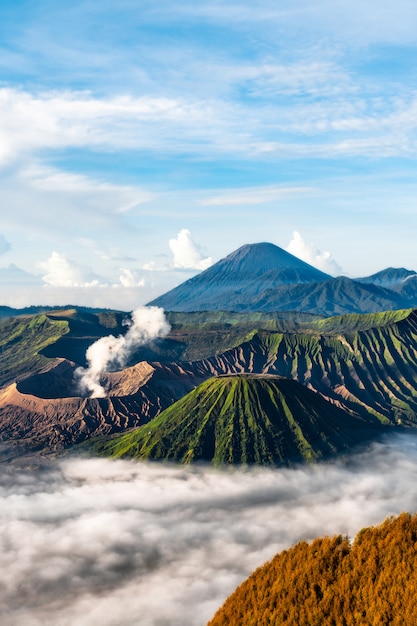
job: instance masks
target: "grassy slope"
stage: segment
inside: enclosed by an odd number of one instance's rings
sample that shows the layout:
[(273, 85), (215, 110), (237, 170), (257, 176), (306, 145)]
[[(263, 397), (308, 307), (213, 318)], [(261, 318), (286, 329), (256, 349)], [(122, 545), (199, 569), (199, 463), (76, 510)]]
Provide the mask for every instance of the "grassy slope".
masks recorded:
[(260, 312), (250, 313), (234, 313), (219, 311), (184, 313), (167, 312), (167, 317), (172, 326), (172, 330), (167, 340), (160, 342), (153, 353), (144, 348), (135, 355), (138, 360), (197, 360), (221, 353), (251, 339), (257, 332), (266, 331), (270, 332), (335, 335), (345, 332), (354, 332), (391, 324), (405, 318), (411, 313), (410, 309), (380, 313), (347, 315), (324, 318), (313, 315), (294, 312), (264, 313)]
[(150, 423), (139, 429), (108, 441), (100, 440), (93, 442), (94, 452), (117, 457), (132, 457), (146, 459), (170, 460), (185, 463), (196, 461), (207, 461), (216, 465), (229, 463), (282, 464), (303, 461), (313, 461), (347, 449), (366, 438), (377, 425), (365, 422), (339, 409), (294, 381), (269, 377), (228, 376), (208, 380), (162, 413)]
[(39, 371), (47, 364), (48, 360), (45, 356), (41, 355), (40, 351), (59, 340), (65, 334), (69, 332), (68, 322), (63, 320), (53, 320), (43, 314), (25, 317), (13, 317), (0, 320), (0, 386), (19, 378), (27, 372)]
[[(388, 319), (389, 323), (377, 325), (365, 330), (334, 335), (301, 334), (297, 335), (272, 335), (261, 340), (267, 345), (268, 358), (272, 364), (270, 372), (293, 378), (304, 384), (308, 384), (336, 399), (341, 388), (345, 388), (347, 402), (358, 403), (386, 423), (404, 423), (410, 425), (417, 425), (417, 383), (415, 374), (417, 366), (417, 312), (408, 313), (408, 317), (403, 317), (398, 313), (399, 320)], [(387, 321), (381, 313), (377, 321)]]
[[(318, 391), (353, 411), (372, 414), (383, 423), (417, 426), (417, 311), (400, 311), (395, 313), (332, 318), (324, 323), (332, 332), (323, 333), (313, 332), (310, 328), (307, 332), (291, 333), (260, 331), (248, 341), (219, 355), (195, 364), (200, 375), (210, 376), (212, 372), (227, 373), (237, 373), (243, 369), (250, 372), (274, 374), (293, 379)], [(366, 330), (355, 330), (359, 327)]]
[(72, 309), (62, 309), (54, 311), (50, 311), (46, 314), (22, 315), (0, 319), (0, 387), (28, 374), (32, 374), (41, 370), (48, 362), (49, 358), (64, 357), (83, 363), (86, 349), (93, 341), (102, 336), (116, 331), (120, 332), (124, 329), (121, 324), (121, 314), (110, 312), (87, 313)]
[[(167, 313), (172, 329), (168, 338), (142, 348), (135, 353), (130, 364), (143, 360), (165, 361), (198, 360), (222, 353), (251, 339), (257, 332), (266, 331), (270, 332), (316, 334), (333, 334), (389, 324), (408, 315), (409, 310), (366, 315), (352, 315), (330, 318), (320, 318), (316, 316), (294, 313), (252, 313), (246, 314), (217, 312), (189, 313)], [(90, 312), (86, 310), (72, 308), (31, 315), (22, 315), (0, 319), (0, 386), (17, 377), (36, 371), (47, 362), (43, 357), (64, 357), (81, 364), (85, 364), (85, 351), (92, 342), (103, 335), (124, 333), (126, 329), (122, 323), (125, 315), (115, 311)]]

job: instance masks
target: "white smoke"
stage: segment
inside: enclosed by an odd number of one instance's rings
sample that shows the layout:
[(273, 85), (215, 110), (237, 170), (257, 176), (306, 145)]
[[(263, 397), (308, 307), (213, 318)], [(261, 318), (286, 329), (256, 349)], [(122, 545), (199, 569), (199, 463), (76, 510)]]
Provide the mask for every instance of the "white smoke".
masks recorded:
[(101, 337), (86, 350), (87, 368), (80, 367), (75, 370), (75, 376), (81, 393), (94, 398), (105, 397), (105, 390), (100, 383), (101, 375), (111, 367), (123, 367), (134, 350), (138, 347), (146, 344), (157, 338), (161, 338), (167, 335), (170, 330), (170, 326), (164, 314), (164, 309), (157, 307), (141, 307), (132, 312), (130, 325), (126, 334), (116, 337), (112, 335)]

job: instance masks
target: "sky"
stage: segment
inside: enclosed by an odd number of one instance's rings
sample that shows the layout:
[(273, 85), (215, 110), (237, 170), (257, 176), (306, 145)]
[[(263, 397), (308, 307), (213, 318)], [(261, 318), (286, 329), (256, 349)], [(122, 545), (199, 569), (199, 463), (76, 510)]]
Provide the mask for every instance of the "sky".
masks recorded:
[(204, 626), (232, 591), (256, 568), (282, 550), (301, 540), (309, 541), (318, 536), (341, 534), (353, 539), (361, 528), (381, 523), (387, 516), (416, 511), (417, 441), (415, 434), (395, 435), (350, 459), (280, 470), (266, 468), (218, 470), (109, 460), (74, 458), (43, 464), (36, 470), (10, 465), (0, 476), (0, 518), (2, 529), (0, 544), (0, 618), (2, 626), (97, 626)]
[(79, 304), (130, 310), (153, 299), (246, 243), (269, 241), (335, 275), (366, 276), (389, 266), (417, 269), (414, 240), (417, 224), (417, 64), (417, 5), (413, 0), (348, 2), (337, 0), (223, 1), (159, 3), (146, 0), (76, 0), (64, 3), (53, 0), (1, 0), (0, 13), (0, 305)]

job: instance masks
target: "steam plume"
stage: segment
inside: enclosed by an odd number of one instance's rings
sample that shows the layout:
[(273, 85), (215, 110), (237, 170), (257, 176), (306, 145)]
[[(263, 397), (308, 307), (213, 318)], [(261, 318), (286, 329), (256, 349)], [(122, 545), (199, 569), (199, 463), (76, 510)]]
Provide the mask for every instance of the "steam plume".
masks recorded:
[(100, 383), (101, 374), (111, 367), (119, 366), (123, 367), (134, 350), (140, 346), (167, 335), (171, 327), (165, 317), (163, 309), (158, 307), (141, 307), (132, 312), (130, 325), (126, 334), (117, 337), (113, 335), (102, 337), (90, 346), (85, 353), (88, 364), (87, 368), (78, 367), (75, 371), (75, 375), (81, 394), (95, 398), (105, 397), (105, 390)]

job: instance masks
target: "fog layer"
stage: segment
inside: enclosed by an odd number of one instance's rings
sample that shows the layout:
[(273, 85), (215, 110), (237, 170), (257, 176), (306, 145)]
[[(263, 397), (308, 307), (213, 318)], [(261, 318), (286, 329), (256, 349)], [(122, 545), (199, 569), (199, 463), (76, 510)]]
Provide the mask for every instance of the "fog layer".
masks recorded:
[(415, 435), (398, 436), (379, 444), (350, 460), (288, 470), (259, 469), (253, 470), (238, 469), (221, 471), (202, 468), (174, 468), (163, 465), (90, 459), (71, 459), (49, 464), (35, 471), (2, 464), (0, 483), (0, 623), (4, 626), (65, 626), (125, 626), (202, 626), (240, 582), (256, 567), (282, 549), (300, 540), (326, 534), (343, 533), (353, 537), (361, 527), (381, 522), (388, 515), (417, 510), (417, 439)]

